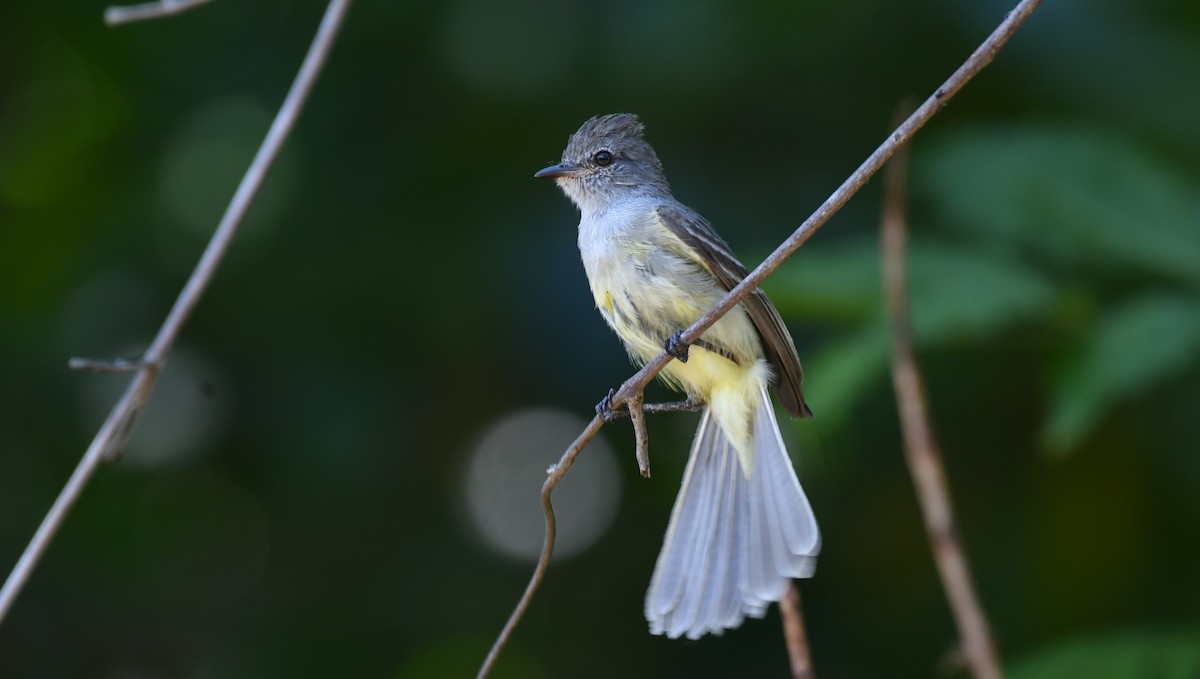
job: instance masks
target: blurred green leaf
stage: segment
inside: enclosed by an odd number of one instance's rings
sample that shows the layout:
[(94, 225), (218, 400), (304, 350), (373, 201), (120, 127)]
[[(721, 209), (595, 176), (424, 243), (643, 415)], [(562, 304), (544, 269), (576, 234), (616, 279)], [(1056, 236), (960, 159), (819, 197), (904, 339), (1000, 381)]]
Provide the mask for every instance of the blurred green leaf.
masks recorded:
[(816, 247), (806, 247), (765, 281), (764, 288), (786, 319), (801, 319), (807, 322), (831, 322), (835, 323), (856, 322), (876, 315), (881, 293), (879, 273), (879, 251), (876, 239), (860, 239)]
[(1050, 414), (1043, 435), (1043, 441), (1053, 451), (1061, 453), (1075, 447), (1106, 411), (1119, 401), (1130, 398), (1154, 384), (1182, 370), (1200, 355), (1200, 305), (1194, 300), (1170, 294), (1143, 295), (1115, 307), (1099, 320), (1091, 336), (1078, 355), (1071, 360), (1053, 385), (1050, 396)]
[(1062, 643), (1032, 654), (1013, 664), (1008, 673), (1012, 679), (1056, 679), (1070, 677), (1103, 677), (1107, 679), (1191, 679), (1200, 675), (1200, 629), (1142, 630), (1101, 634)]
[(32, 61), (26, 79), (15, 88), (9, 85), (6, 93), (11, 99), (0, 117), (0, 157), (6, 159), (0, 165), (0, 201), (14, 205), (35, 206), (45, 205), (95, 179), (90, 173), (96, 171), (98, 151), (120, 127), (126, 114), (125, 101), (118, 85), (104, 69), (68, 43), (55, 40), (47, 43), (38, 55), (25, 55)]
[[(1055, 289), (1044, 277), (1016, 261), (983, 251), (949, 247), (918, 241), (909, 246), (908, 274), (915, 326), (921, 341), (935, 342), (967, 336), (980, 337), (996, 331), (1008, 323), (1049, 311), (1055, 300)], [(815, 322), (841, 323), (882, 317), (879, 250), (874, 239), (805, 250), (806, 256), (796, 265), (783, 267), (763, 286), (786, 318)]]
[[(805, 262), (773, 277), (768, 291), (786, 318), (832, 322), (858, 321), (857, 331), (834, 341), (826, 351), (807, 361), (807, 389), (820, 395), (822, 413), (845, 414), (873, 383), (887, 372), (889, 341), (883, 322), (877, 245), (871, 240), (809, 251)], [(1006, 326), (1051, 311), (1056, 296), (1052, 285), (1031, 270), (1012, 261), (979, 252), (917, 242), (910, 248), (908, 269), (915, 330), (920, 344), (933, 344), (964, 339), (989, 340)]]
[(1050, 312), (1055, 302), (1055, 290), (1049, 282), (1029, 268), (1011, 260), (983, 252), (916, 243), (909, 250), (908, 275), (914, 327), (918, 340), (923, 343), (937, 343), (961, 339), (988, 340), (1006, 325)]
[[(908, 250), (908, 275), (915, 325), (920, 341), (935, 342), (963, 337), (983, 337), (1016, 320), (1048, 312), (1056, 300), (1054, 288), (1044, 277), (1015, 261), (987, 253), (917, 241)], [(841, 322), (880, 319), (882, 315), (878, 244), (873, 240), (808, 250), (799, 265), (781, 268), (764, 286), (785, 317), (812, 322)]]
[(888, 353), (888, 338), (882, 322), (864, 328), (831, 342), (827, 348), (805, 363), (806, 370), (805, 389), (808, 394), (819, 394), (819, 405), (813, 406), (816, 416), (825, 421), (840, 421), (850, 416), (853, 406), (863, 395), (887, 371)]
[(1162, 275), (1200, 285), (1200, 204), (1196, 199), (1197, 182), (1127, 139), (1112, 133), (1071, 128), (975, 128), (950, 134), (918, 156), (913, 177), (921, 192), (934, 198), (949, 223), (984, 236), (989, 242), (1004, 248), (1030, 252), (1067, 266), (1088, 265), (1109, 270), (1116, 264), (1135, 267), (1143, 273)]

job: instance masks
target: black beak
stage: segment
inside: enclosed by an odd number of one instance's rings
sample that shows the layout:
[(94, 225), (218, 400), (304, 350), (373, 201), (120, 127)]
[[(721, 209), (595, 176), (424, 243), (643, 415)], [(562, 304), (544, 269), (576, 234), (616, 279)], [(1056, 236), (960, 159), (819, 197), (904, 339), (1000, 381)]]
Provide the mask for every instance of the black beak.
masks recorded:
[(572, 176), (580, 173), (580, 168), (572, 165), (564, 164), (556, 164), (542, 169), (534, 174), (534, 178), (556, 178), (566, 176)]

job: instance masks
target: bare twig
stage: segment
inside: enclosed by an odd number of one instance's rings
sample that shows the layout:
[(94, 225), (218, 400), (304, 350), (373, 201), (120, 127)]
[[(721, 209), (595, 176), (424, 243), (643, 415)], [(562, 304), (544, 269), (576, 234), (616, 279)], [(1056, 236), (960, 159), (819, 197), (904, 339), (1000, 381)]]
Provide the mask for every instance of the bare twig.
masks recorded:
[[(645, 414), (652, 414), (673, 412), (697, 412), (707, 407), (705, 402), (689, 399), (688, 400), (656, 403), (643, 403), (641, 408)], [(606, 421), (611, 422), (631, 415), (628, 410), (627, 406), (612, 410), (608, 413)]]
[(628, 410), (635, 434), (635, 455), (639, 468), (640, 474), (645, 478), (649, 478), (651, 474), (648, 450), (648, 437), (646, 427), (644, 405), (644, 395), (639, 392), (627, 401)]
[(114, 27), (123, 24), (175, 15), (207, 3), (211, 0), (158, 0), (160, 1), (127, 6), (109, 6), (104, 13), (104, 21), (107, 26)]
[(647, 414), (673, 412), (696, 412), (704, 409), (708, 405), (701, 401), (689, 399), (688, 400), (672, 402), (667, 402), (648, 404), (643, 404), (643, 409)]
[(787, 649), (793, 679), (815, 679), (816, 675), (812, 667), (810, 653), (804, 625), (798, 588), (793, 581), (789, 586), (788, 590), (784, 597), (779, 603), (779, 609), (784, 630), (785, 644)]
[(114, 372), (133, 372), (140, 369), (146, 365), (146, 361), (141, 358), (131, 358), (97, 359), (72, 357), (68, 362), (69, 370), (88, 371), (95, 373)]
[(976, 679), (999, 679), (1001, 671), (987, 621), (973, 586), (967, 562), (959, 540), (943, 464), (929, 416), (923, 381), (915, 354), (906, 279), (905, 253), (907, 234), (905, 211), (907, 175), (907, 148), (895, 155), (885, 172), (884, 181), (885, 194), (881, 227), (883, 281), (892, 341), (892, 373), (905, 442), (906, 458), (912, 474), (936, 564), (954, 616), (962, 644), (962, 656)]
[(139, 415), (143, 411), (159, 372), (184, 324), (203, 294), (238, 230), (267, 173), (292, 129), (323, 65), (352, 0), (331, 0), (315, 37), (286, 98), (198, 263), (152, 343), (141, 360), (142, 364), (95, 437), (0, 591), (0, 622), (4, 618), (68, 513), (101, 463), (119, 453)]
[[(953, 75), (875, 150), (794, 233), (740, 283), (732, 289), (711, 309), (682, 333), (679, 339), (686, 344), (692, 344), (715, 322), (754, 290), (823, 225), (925, 124), (968, 82), (994, 59), (997, 53), (1041, 2), (1041, 0), (1022, 0)], [(602, 418), (596, 416), (551, 470), (542, 490), (542, 505), (546, 514), (547, 530), (543, 550), (530, 582), (481, 667), (478, 677), (487, 676), (515, 627), (524, 613), (546, 570), (554, 544), (553, 513), (550, 495), (582, 448), (593, 438), (603, 424)], [(616, 408), (643, 389), (672, 358), (665, 350), (627, 380), (612, 396), (611, 405)]]

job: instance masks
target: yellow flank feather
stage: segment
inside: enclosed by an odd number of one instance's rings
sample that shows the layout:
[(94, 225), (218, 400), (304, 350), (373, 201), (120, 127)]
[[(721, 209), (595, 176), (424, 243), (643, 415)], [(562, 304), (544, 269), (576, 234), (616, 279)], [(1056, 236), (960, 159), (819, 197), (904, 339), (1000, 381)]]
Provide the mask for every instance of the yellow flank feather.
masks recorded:
[(613, 301), (611, 293), (606, 290), (596, 290), (595, 297), (597, 306), (607, 317), (611, 317), (613, 314)]
[(748, 478), (752, 475), (754, 464), (753, 416), (760, 403), (763, 387), (770, 383), (770, 369), (765, 360), (759, 359), (749, 366), (741, 366), (718, 354), (697, 346), (691, 346), (687, 363), (672, 360), (663, 371), (669, 379), (683, 385), (688, 393), (699, 397), (708, 403), (713, 415), (736, 450), (744, 474)]

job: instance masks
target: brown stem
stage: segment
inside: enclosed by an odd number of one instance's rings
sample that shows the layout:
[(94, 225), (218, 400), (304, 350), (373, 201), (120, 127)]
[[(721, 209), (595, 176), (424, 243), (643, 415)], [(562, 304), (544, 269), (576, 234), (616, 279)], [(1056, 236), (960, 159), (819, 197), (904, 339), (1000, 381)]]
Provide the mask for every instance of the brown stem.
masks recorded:
[(805, 630), (798, 587), (792, 581), (784, 597), (779, 603), (779, 608), (784, 631), (785, 643), (788, 654), (793, 679), (815, 679), (816, 676), (812, 666), (809, 647)]
[(906, 278), (905, 252), (907, 236), (905, 201), (907, 177), (907, 152), (907, 148), (895, 156), (885, 172), (884, 183), (885, 196), (881, 227), (883, 278), (888, 318), (892, 337), (892, 373), (904, 437), (907, 462), (912, 474), (936, 564), (953, 613), (962, 644), (962, 656), (976, 679), (998, 679), (1002, 674), (986, 617), (972, 583), (967, 561), (958, 536), (945, 472), (928, 411), (927, 398), (915, 353)]
[(634, 429), (635, 435), (635, 455), (639, 468), (640, 473), (645, 479), (651, 476), (648, 449), (648, 437), (646, 425), (644, 406), (644, 396), (641, 392), (627, 400), (627, 406)]

